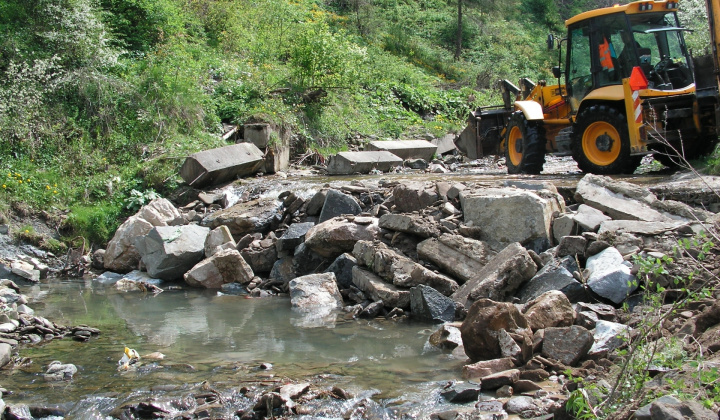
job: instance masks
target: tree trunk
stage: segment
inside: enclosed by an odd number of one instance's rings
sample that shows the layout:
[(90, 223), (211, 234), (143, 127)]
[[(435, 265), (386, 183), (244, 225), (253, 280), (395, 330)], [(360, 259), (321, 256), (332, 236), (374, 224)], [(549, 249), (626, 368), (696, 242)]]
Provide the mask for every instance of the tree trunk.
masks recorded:
[(460, 58), (462, 46), (462, 4), (463, 0), (458, 0), (458, 20), (456, 40), (456, 48), (454, 58), (457, 62)]

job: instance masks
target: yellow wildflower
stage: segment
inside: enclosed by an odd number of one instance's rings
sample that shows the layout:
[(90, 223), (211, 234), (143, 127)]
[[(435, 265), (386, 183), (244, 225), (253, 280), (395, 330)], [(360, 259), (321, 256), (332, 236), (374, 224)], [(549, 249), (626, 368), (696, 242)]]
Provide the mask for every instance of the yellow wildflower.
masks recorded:
[(6, 184), (3, 184), (2, 186), (4, 189), (7, 188)]
[(57, 190), (55, 190), (54, 189), (53, 194), (57, 194)]
[(46, 189), (49, 190), (52, 188), (48, 185), (46, 185)]

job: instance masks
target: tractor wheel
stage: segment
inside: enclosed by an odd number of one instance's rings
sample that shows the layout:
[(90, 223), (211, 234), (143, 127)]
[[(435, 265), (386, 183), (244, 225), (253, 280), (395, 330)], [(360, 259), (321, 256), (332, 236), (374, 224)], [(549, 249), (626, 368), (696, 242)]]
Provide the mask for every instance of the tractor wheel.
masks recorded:
[(625, 115), (613, 107), (602, 105), (594, 105), (583, 111), (579, 116), (573, 128), (573, 139), (572, 146), (574, 158), (583, 172), (598, 174), (614, 174), (633, 173), (642, 159), (630, 155), (630, 143), (627, 122)]
[(526, 120), (522, 112), (518, 111), (511, 115), (507, 129), (505, 155), (509, 175), (522, 173), (531, 174), (540, 174), (545, 161), (545, 131), (541, 121), (530, 121)]

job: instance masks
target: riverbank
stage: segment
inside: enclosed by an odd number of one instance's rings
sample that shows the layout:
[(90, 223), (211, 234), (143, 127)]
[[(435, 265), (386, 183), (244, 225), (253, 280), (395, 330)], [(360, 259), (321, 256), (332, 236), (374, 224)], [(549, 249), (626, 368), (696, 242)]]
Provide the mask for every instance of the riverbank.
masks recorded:
[[(548, 183), (524, 180), (500, 185), (505, 200), (521, 195), (532, 200), (550, 200), (549, 215), (554, 222), (539, 230), (523, 232), (522, 227), (544, 226), (543, 218), (525, 224), (522, 211), (531, 205), (510, 205), (515, 210), (493, 213), (492, 220), (472, 219), (485, 213), (472, 210), (496, 181), (478, 183), (466, 180), (430, 182), (424, 178), (415, 187), (409, 180), (375, 177), (326, 188), (323, 201), (316, 197), (319, 192), (306, 189), (312, 179), (305, 179), (302, 186), (293, 184), (292, 178), (260, 183), (241, 183), (231, 188), (240, 198), (234, 206), (224, 209), (218, 203), (230, 195), (210, 191), (196, 202), (187, 199), (172, 206), (180, 216), (173, 215), (172, 220), (182, 220), (177, 227), (196, 220), (197, 225), (222, 231), (223, 225), (231, 234), (218, 244), (227, 255), (237, 253), (253, 272), (240, 279), (226, 272), (220, 273), (221, 283), (219, 293), (229, 294), (234, 290), (247, 290), (251, 295), (262, 296), (290, 293), (290, 306), (298, 307), (292, 312), (299, 321), (294, 328), (310, 331), (317, 327), (328, 328), (344, 318), (371, 319), (396, 319), (388, 322), (421, 322), (433, 329), (435, 314), (421, 316), (423, 304), (413, 301), (413, 291), (429, 285), (440, 294), (434, 302), (452, 302), (452, 315), (442, 321), (459, 322), (461, 339), (454, 344), (472, 358), (464, 369), (456, 370), (456, 380), (465, 382), (453, 385), (456, 394), (473, 395), (498, 395), (498, 403), (462, 405), (458, 411), (481, 413), (480, 409), (490, 408), (507, 411), (512, 395), (518, 396), (532, 373), (539, 382), (554, 375), (556, 379), (569, 374), (590, 384), (603, 377), (611, 378), (621, 359), (614, 355), (639, 337), (629, 334), (627, 343), (619, 343), (617, 348), (589, 356), (590, 348), (577, 350), (586, 354), (566, 359), (563, 354), (552, 353), (548, 332), (560, 332), (559, 348), (567, 348), (566, 334), (573, 333), (588, 336), (596, 343), (597, 322), (633, 327), (633, 331), (642, 331), (643, 327), (635, 315), (647, 309), (664, 313), (673, 308), (654, 306), (638, 292), (626, 293), (618, 300), (612, 295), (603, 294), (602, 288), (593, 288), (592, 269), (585, 265), (568, 271), (570, 278), (557, 272), (553, 279), (562, 278), (565, 284), (556, 288), (568, 303), (569, 311), (552, 311), (550, 315), (526, 303), (540, 297), (542, 292), (531, 298), (523, 294), (530, 284), (548, 284), (548, 280), (537, 276), (539, 271), (562, 267), (564, 263), (554, 263), (572, 255), (580, 264), (588, 264), (595, 253), (615, 249), (623, 261), (633, 261), (634, 254), (662, 260), (663, 256), (674, 256), (672, 247), (677, 238), (692, 238), (696, 220), (679, 220), (689, 215), (704, 217), (707, 221), (700, 227), (711, 228), (714, 215), (696, 208), (654, 203), (649, 209), (665, 206), (659, 214), (671, 213), (677, 216), (670, 221), (657, 220), (651, 229), (644, 221), (623, 225), (622, 232), (607, 233), (609, 226), (617, 226), (621, 219), (613, 206), (600, 210), (602, 222), (609, 222), (604, 231), (600, 226), (586, 227), (586, 209), (577, 204), (577, 188), (563, 186), (559, 189)], [(509, 346), (496, 356), (479, 355), (471, 347), (469, 336), (477, 337), (479, 333), (468, 333), (471, 323), (465, 313), (484, 298), (493, 299), (492, 308), (500, 308), (503, 300), (516, 301), (517, 305), (505, 306), (513, 318), (524, 319), (526, 324), (502, 328), (511, 332)], [(327, 311), (327, 306), (302, 308), (293, 303), (293, 284), (306, 276), (303, 271), (322, 272), (337, 262), (336, 253), (346, 261), (354, 258), (358, 267), (351, 270), (349, 279), (341, 280), (343, 269), (331, 270), (341, 303)], [(685, 320), (699, 318), (712, 320), (713, 303), (697, 296), (683, 308), (683, 315), (664, 316), (668, 323), (652, 333), (669, 337), (688, 337)], [(526, 414), (559, 413), (576, 385), (576, 381), (568, 381), (562, 398), (539, 394), (510, 404), (510, 410), (516, 410), (514, 404), (524, 402)], [(440, 258), (434, 259), (424, 250), (436, 243), (449, 244), (457, 236), (473, 251), (462, 260), (452, 260), (446, 249)], [(329, 196), (335, 196), (351, 206), (351, 200), (359, 209), (355, 216), (330, 217), (324, 223), (320, 221)], [(604, 185), (599, 181), (593, 184), (631, 199), (630, 208), (653, 202), (646, 193), (612, 182)], [(705, 338), (705, 330), (713, 324), (694, 328), (691, 335), (706, 349), (713, 347), (712, 332)], [(671, 304), (687, 294), (667, 281), (663, 304)], [(628, 273), (641, 273), (640, 286), (655, 285), (657, 277), (643, 277), (641, 264), (625, 264)], [(370, 231), (371, 237), (334, 238), (323, 234), (322, 225), (328, 226), (335, 224), (327, 233), (348, 232), (352, 235)], [(502, 261), (519, 261), (525, 269), (515, 270), (491, 262), (497, 253), (504, 255)], [(506, 258), (507, 246), (502, 243), (511, 234), (519, 235), (510, 239), (524, 245), (513, 249), (513, 258)], [(468, 264), (475, 259), (477, 273), (483, 273), (481, 279), (463, 273), (462, 266)], [(705, 265), (716, 275), (715, 249), (711, 246)], [(712, 197), (700, 187), (694, 192), (685, 190), (684, 195), (698, 202), (700, 196)], [(488, 374), (487, 360), (496, 360), (495, 364), (502, 366), (509, 362), (508, 369)], [(595, 200), (585, 197), (582, 205), (596, 210), (607, 199)], [(309, 228), (296, 239), (285, 236), (302, 224)], [(207, 265), (214, 258), (203, 242), (203, 257), (199, 263)], [(685, 353), (684, 360), (697, 353), (690, 343), (678, 347)], [(433, 400), (452, 398), (439, 396), (443, 387), (437, 384), (429, 394)], [(716, 287), (711, 275), (704, 286), (712, 296)], [(471, 287), (468, 293), (456, 293), (477, 279), (486, 281)], [(271, 393), (259, 393), (255, 400), (275, 401)], [(162, 265), (143, 258), (148, 272)], [(526, 273), (517, 278), (497, 276), (498, 272)], [(633, 310), (628, 313), (616, 309), (625, 300)], [(287, 402), (293, 400), (285, 398), (278, 410), (278, 415), (288, 409)], [(556, 293), (549, 294), (562, 302), (549, 307), (564, 307), (563, 298)], [(495, 380), (498, 388), (492, 388), (493, 378), (498, 372), (505, 379)], [(313, 201), (322, 203), (319, 209), (307, 211)], [(660, 387), (667, 393), (677, 393), (666, 383)], [(261, 407), (253, 407), (254, 416), (263, 416)], [(490, 287), (486, 280), (490, 278), (501, 281)], [(452, 325), (443, 328), (452, 336)], [(354, 213), (344, 207), (340, 214)], [(412, 268), (407, 276), (401, 274), (408, 267)], [(385, 270), (377, 267), (384, 265), (393, 269)], [(667, 196), (677, 190), (666, 189)], [(273, 220), (277, 220), (277, 226), (272, 228)], [(669, 273), (677, 268), (668, 266)], [(503, 213), (513, 216), (503, 219)], [(104, 259), (103, 265), (113, 264)], [(676, 273), (687, 276), (688, 271)], [(489, 319), (499, 318), (494, 313)], [(538, 343), (544, 335), (544, 344)], [(179, 284), (174, 280), (169, 285)]]

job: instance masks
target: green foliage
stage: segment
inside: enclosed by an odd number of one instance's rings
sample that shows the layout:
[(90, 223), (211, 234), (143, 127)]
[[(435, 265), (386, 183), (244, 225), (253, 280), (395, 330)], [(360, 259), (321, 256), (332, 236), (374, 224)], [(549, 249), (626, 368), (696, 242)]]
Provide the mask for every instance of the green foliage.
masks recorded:
[(105, 202), (99, 202), (88, 206), (82, 205), (75, 206), (71, 208), (71, 212), (66, 222), (66, 229), (69, 230), (70, 237), (82, 236), (91, 243), (100, 244), (106, 243), (114, 234), (120, 223), (121, 209), (116, 204)]
[(161, 196), (152, 189), (146, 190), (142, 192), (135, 189), (132, 189), (128, 198), (125, 199), (125, 208), (131, 210), (132, 212), (136, 212), (143, 206), (156, 199), (161, 198)]

